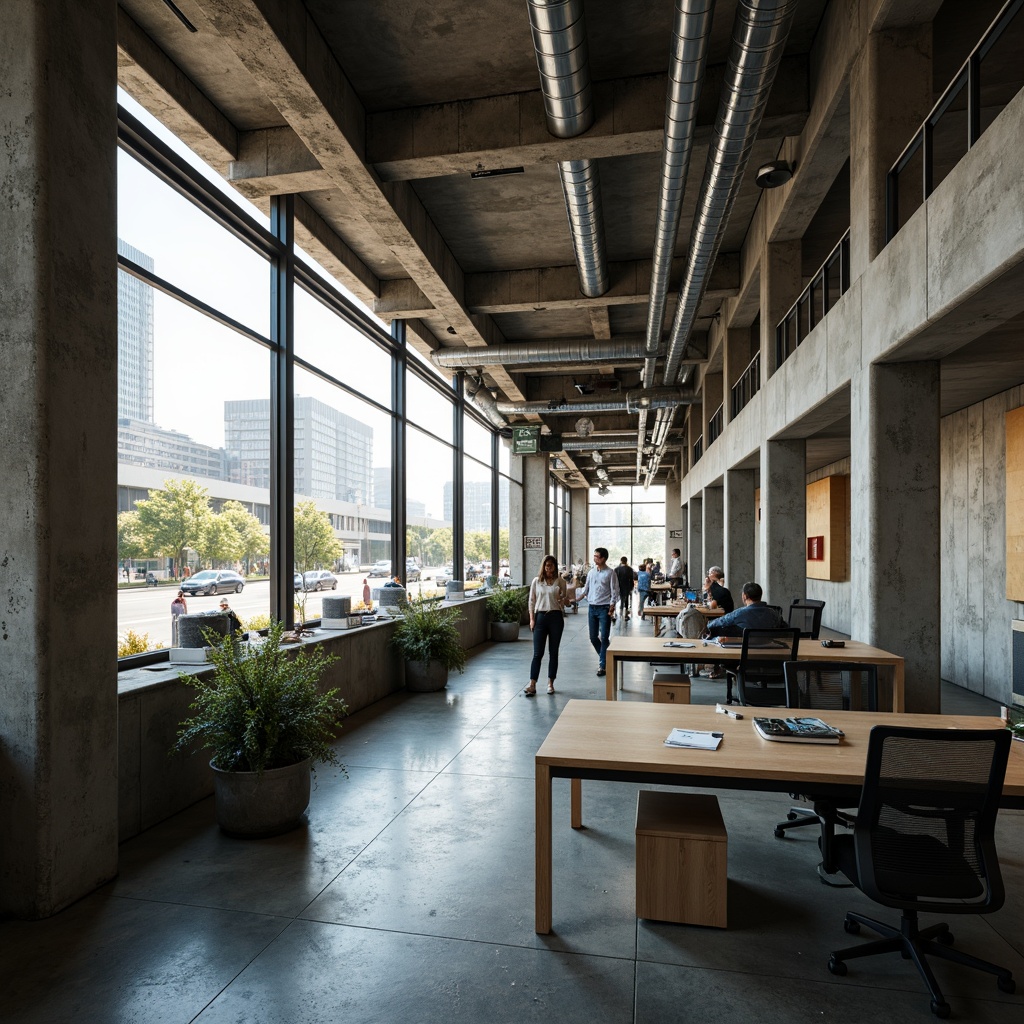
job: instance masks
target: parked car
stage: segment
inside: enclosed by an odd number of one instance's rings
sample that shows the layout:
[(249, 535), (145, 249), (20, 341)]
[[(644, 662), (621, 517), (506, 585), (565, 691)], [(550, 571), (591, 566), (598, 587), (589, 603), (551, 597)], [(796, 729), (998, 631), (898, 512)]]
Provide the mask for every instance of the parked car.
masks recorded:
[(368, 574), (369, 577), (385, 577), (390, 578), (391, 574), (391, 560), (378, 560), (372, 566)]
[(302, 580), (302, 589), (307, 592), (311, 591), (336, 590), (338, 581), (334, 574), (326, 570), (314, 570), (303, 573)]
[(302, 574), (295, 572), (293, 576), (293, 589), (297, 592), (302, 589), (303, 582), (303, 578)]
[(238, 573), (230, 570), (203, 570), (182, 581), (180, 588), (186, 595), (211, 595), (230, 592), (241, 593), (245, 584), (243, 577)]
[(413, 561), (407, 561), (406, 566), (406, 578), (407, 582), (415, 582), (421, 580), (421, 571), (420, 566)]

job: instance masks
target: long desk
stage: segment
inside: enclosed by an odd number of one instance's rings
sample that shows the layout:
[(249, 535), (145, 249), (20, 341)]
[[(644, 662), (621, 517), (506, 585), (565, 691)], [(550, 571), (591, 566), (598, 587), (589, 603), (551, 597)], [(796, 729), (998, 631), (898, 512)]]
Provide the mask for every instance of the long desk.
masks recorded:
[[(540, 934), (550, 933), (552, 921), (552, 778), (571, 778), (571, 826), (582, 827), (581, 779), (791, 793), (814, 793), (856, 803), (863, 777), (869, 731), (876, 724), (969, 729), (1002, 727), (1001, 720), (992, 717), (841, 712), (830, 712), (824, 717), (847, 734), (839, 745), (807, 745), (766, 741), (756, 734), (748, 714), (741, 722), (715, 712), (714, 707), (570, 700), (535, 757), (535, 931)], [(663, 741), (674, 726), (723, 732), (724, 740), (717, 751), (665, 747)], [(1003, 806), (1024, 808), (1024, 744), (1013, 743), (1003, 789)]]
[[(645, 607), (644, 618), (650, 617), (653, 621), (654, 627), (654, 637), (661, 636), (661, 618), (674, 618), (688, 606), (683, 602), (673, 602), (668, 604)], [(725, 614), (723, 609), (706, 607), (698, 605), (693, 605), (703, 617), (707, 621)]]
[[(606, 700), (613, 701), (617, 699), (619, 667), (625, 661), (648, 662), (652, 660), (668, 660), (683, 663), (707, 663), (728, 665), (739, 661), (741, 652), (739, 647), (723, 648), (710, 641), (678, 641), (695, 644), (691, 648), (665, 647), (665, 640), (659, 637), (617, 636), (611, 637), (606, 658)], [(843, 648), (824, 648), (818, 640), (801, 639), (798, 649), (798, 661), (834, 662), (855, 662), (893, 667), (892, 710), (899, 712), (904, 710), (904, 660), (901, 656), (884, 651), (862, 642), (847, 639)], [(788, 652), (760, 648), (756, 653), (759, 660), (779, 659), (784, 660)]]

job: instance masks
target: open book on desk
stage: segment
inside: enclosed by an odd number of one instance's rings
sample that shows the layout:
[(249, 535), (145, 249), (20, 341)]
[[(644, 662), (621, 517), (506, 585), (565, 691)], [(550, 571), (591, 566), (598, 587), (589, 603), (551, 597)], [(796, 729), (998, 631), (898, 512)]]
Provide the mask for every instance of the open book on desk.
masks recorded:
[(764, 738), (770, 741), (837, 744), (844, 736), (843, 731), (832, 727), (821, 719), (812, 717), (774, 718), (754, 717), (753, 722), (755, 730)]
[(722, 741), (723, 733), (717, 732), (673, 728), (664, 742), (665, 747), (680, 747), (712, 750), (716, 750)]

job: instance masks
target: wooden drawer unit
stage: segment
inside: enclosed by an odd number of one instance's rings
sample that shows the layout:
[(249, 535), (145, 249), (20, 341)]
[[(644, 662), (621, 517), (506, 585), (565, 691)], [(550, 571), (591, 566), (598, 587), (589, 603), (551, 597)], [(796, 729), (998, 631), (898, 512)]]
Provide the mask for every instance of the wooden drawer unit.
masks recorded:
[(727, 833), (715, 795), (641, 791), (638, 796), (636, 832), (636, 917), (647, 919), (719, 927), (727, 927)]

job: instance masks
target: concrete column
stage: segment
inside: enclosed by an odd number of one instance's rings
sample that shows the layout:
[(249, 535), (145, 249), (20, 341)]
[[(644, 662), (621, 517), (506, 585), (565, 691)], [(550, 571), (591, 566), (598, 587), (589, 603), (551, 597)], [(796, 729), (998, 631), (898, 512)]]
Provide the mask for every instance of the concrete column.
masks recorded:
[(753, 470), (730, 470), (725, 473), (724, 489), (724, 558), (723, 565), (729, 585), (738, 601), (740, 587), (744, 583), (755, 579), (755, 536), (757, 528), (755, 502), (755, 474)]
[(589, 488), (575, 488), (570, 491), (571, 527), (571, 534), (569, 548), (569, 556), (572, 561), (582, 560), (587, 561), (589, 554)]
[(803, 287), (801, 241), (795, 240), (768, 243), (763, 254), (760, 280), (761, 348), (761, 384), (762, 388), (777, 368), (776, 349), (776, 328), (800, 294)]
[(765, 441), (761, 449), (761, 520), (760, 529), (762, 577), (758, 582), (762, 585), (767, 603), (781, 606), (787, 612), (793, 597), (806, 595), (806, 464), (804, 439)]
[[(666, 485), (665, 522), (666, 526), (666, 554), (674, 548), (680, 548), (682, 561), (686, 563), (689, 557), (688, 548), (684, 526), (684, 511), (681, 505), (681, 483), (677, 480), (670, 480)], [(672, 536), (673, 532), (678, 533), (676, 537)], [(643, 557), (643, 553), (639, 553), (639, 557)]]
[(850, 184), (851, 234), (851, 281), (860, 276), (885, 245), (886, 174), (933, 106), (931, 23), (871, 33), (851, 69), (850, 88), (851, 179)]
[(115, 166), (116, 5), (98, 0), (10, 0), (4, 5), (0, 52), (4, 86), (0, 93), (0, 183), (0, 355), (3, 365), (3, 437), (0, 441), (0, 514), (4, 546), (0, 566), (0, 698), (3, 720), (0, 748), (0, 810), (0, 916), (41, 917), (55, 913), (115, 875), (117, 867), (117, 692), (115, 579), (117, 331)]
[(698, 564), (699, 560), (703, 558), (702, 529), (703, 525), (702, 499), (695, 495), (690, 498), (687, 508), (687, 549), (691, 556), (688, 561), (689, 576), (691, 580), (701, 580), (707, 566)]
[(724, 492), (722, 487), (706, 487), (702, 493), (703, 526), (702, 531), (702, 570), (712, 565), (722, 565), (724, 560)]
[(906, 711), (936, 714), (940, 709), (940, 466), (939, 363), (933, 362), (870, 365), (853, 378), (851, 390), (851, 534), (852, 636), (905, 657)]
[(542, 549), (532, 549), (523, 553), (523, 574), (520, 578), (526, 581), (536, 575), (541, 560), (548, 551), (550, 528), (550, 485), (549, 460), (547, 455), (523, 456), (523, 536), (542, 537)]

